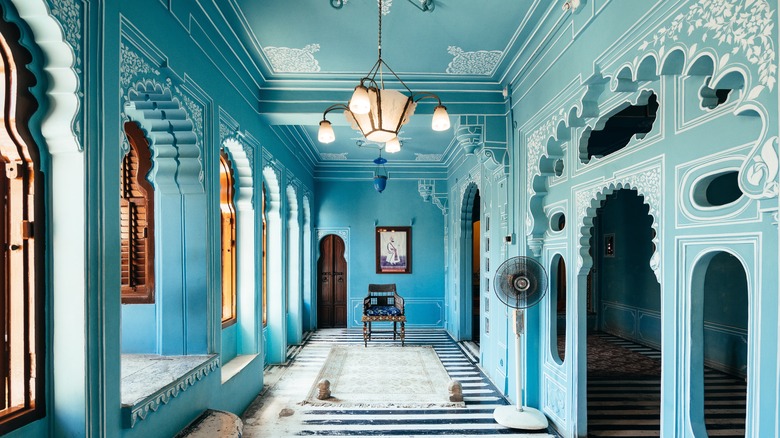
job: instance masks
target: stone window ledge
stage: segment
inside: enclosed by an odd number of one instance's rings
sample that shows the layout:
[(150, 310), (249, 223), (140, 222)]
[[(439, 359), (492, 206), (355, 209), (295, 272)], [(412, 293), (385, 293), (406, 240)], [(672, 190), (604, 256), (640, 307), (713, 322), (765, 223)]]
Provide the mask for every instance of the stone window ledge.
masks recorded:
[(252, 354), (248, 355), (240, 355), (232, 359), (226, 363), (221, 366), (222, 375), (221, 379), (221, 383), (224, 384), (236, 375), (238, 374), (250, 363), (259, 355), (256, 354)]
[(162, 406), (199, 381), (220, 366), (218, 355), (165, 356), (141, 354), (123, 354), (121, 358), (121, 399), (122, 421), (124, 428), (132, 428), (137, 422), (145, 419), (151, 412), (155, 412)]

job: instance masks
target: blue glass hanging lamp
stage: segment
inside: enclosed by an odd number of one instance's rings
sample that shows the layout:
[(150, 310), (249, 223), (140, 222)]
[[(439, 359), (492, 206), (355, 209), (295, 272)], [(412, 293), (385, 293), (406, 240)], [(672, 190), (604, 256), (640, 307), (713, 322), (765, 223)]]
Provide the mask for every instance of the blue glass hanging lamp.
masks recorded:
[(377, 192), (382, 193), (386, 187), (388, 175), (385, 164), (388, 161), (381, 156), (381, 148), (379, 157), (372, 161), (376, 164), (376, 168), (374, 174), (374, 187)]

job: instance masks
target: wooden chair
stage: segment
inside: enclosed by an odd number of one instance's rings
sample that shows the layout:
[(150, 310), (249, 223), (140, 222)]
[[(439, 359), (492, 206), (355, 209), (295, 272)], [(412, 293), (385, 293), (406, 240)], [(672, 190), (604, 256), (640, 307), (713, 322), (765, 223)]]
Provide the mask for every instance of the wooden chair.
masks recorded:
[(404, 299), (397, 293), (395, 284), (369, 284), (368, 289), (368, 295), (364, 298), (362, 319), (363, 327), (364, 346), (367, 347), (367, 342), (371, 339), (372, 333), (372, 322), (393, 322), (393, 341), (399, 335), (396, 324), (400, 323), (400, 339), (403, 347), (405, 338), (405, 325), (406, 319), (404, 309)]

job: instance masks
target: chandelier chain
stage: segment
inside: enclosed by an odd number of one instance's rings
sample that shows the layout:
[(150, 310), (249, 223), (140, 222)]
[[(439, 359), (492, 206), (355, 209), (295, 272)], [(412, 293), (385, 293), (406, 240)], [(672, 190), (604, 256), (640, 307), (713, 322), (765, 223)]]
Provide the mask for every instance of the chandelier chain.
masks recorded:
[(378, 55), (379, 59), (381, 59), (381, 55), (382, 35), (382, 14), (383, 0), (378, 0), (378, 23), (379, 21), (378, 28)]

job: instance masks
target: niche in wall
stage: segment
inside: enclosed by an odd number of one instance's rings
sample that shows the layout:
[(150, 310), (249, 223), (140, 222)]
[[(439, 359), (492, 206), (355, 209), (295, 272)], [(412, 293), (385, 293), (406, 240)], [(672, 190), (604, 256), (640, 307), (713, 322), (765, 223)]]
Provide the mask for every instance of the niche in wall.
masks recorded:
[(581, 159), (583, 163), (589, 163), (592, 157), (600, 158), (605, 157), (618, 151), (625, 147), (635, 135), (639, 139), (650, 132), (656, 119), (659, 105), (656, 93), (650, 93), (645, 104), (629, 105), (608, 118), (602, 129), (587, 131), (583, 140), (587, 141), (587, 155)]

